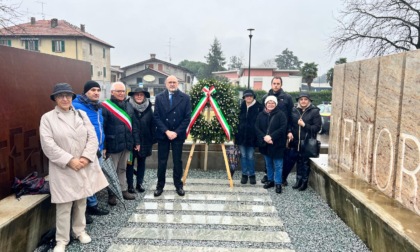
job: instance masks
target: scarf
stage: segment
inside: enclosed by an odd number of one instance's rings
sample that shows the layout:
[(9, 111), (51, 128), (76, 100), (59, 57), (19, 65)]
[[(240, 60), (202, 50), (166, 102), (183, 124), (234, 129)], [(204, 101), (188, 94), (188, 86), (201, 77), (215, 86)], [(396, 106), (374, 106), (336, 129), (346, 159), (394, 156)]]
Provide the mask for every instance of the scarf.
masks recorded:
[(97, 101), (93, 101), (88, 98), (85, 94), (83, 94), (79, 96), (80, 101), (85, 104), (90, 105), (92, 106), (95, 111), (98, 111), (100, 107), (100, 103)]
[(134, 99), (130, 97), (129, 102), (137, 112), (142, 113), (146, 110), (149, 105), (149, 99), (145, 98), (144, 102), (140, 104), (136, 103)]

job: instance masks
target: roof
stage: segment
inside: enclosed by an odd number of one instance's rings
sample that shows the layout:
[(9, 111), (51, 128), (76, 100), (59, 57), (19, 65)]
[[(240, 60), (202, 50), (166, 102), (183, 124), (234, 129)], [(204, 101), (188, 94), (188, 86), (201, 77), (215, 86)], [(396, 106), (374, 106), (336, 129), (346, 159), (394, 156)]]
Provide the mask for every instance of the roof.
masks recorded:
[(75, 26), (64, 20), (57, 20), (57, 26), (53, 28), (51, 25), (51, 20), (38, 20), (33, 24), (30, 22), (18, 25), (0, 29), (0, 36), (10, 36), (14, 37), (29, 36), (34, 36), (57, 37), (84, 37), (92, 40), (107, 46), (114, 48), (113, 46), (87, 32), (83, 32), (79, 27)]
[(132, 67), (137, 67), (135, 66), (146, 64), (150, 62), (157, 62), (172, 66), (173, 67), (181, 69), (184, 71), (188, 72), (192, 74), (194, 73), (192, 72), (186, 68), (183, 67), (178, 65), (173, 64), (169, 62), (164, 61), (156, 58), (149, 58), (149, 59), (136, 63), (120, 68), (125, 70)]
[(144, 72), (155, 72), (164, 76), (170, 76), (168, 75), (170, 74), (166, 73), (150, 68), (146, 68), (148, 69), (144, 69), (129, 75), (122, 78), (120, 79), (124, 80), (140, 74)]

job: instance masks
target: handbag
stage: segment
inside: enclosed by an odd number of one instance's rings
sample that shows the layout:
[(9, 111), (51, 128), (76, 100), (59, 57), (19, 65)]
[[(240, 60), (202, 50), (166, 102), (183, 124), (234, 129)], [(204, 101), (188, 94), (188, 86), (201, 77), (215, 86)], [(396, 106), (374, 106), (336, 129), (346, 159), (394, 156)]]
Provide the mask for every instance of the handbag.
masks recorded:
[(303, 150), (303, 154), (305, 157), (314, 158), (318, 158), (320, 153), (320, 150), (321, 142), (315, 138), (313, 136), (312, 131), (309, 138), (308, 139), (307, 134), (303, 142), (303, 143), (301, 146)]

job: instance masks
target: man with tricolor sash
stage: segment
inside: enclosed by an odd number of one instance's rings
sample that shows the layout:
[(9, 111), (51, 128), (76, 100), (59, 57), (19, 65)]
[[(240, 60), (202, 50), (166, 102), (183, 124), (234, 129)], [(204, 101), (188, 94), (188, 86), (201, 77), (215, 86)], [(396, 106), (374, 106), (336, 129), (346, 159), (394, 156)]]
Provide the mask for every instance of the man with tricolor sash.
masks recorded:
[[(139, 125), (134, 115), (134, 110), (131, 104), (126, 101), (126, 91), (124, 83), (120, 82), (114, 82), (111, 87), (111, 99), (105, 101), (101, 103), (103, 107), (104, 128), (105, 136), (105, 144), (104, 151), (106, 155), (111, 157), (117, 173), (124, 199), (129, 200), (134, 200), (135, 196), (129, 193), (126, 178), (126, 166), (134, 145), (134, 148), (139, 148), (139, 139), (134, 136), (139, 136)], [(117, 205), (116, 196), (109, 191), (108, 203), (111, 205)]]
[(182, 92), (178, 89), (178, 79), (174, 76), (168, 76), (165, 82), (167, 89), (157, 95), (155, 101), (154, 118), (156, 126), (157, 126), (156, 137), (158, 141), (158, 180), (154, 196), (157, 197), (162, 195), (166, 180), (166, 175), (167, 161), (171, 147), (174, 167), (173, 170), (173, 178), (176, 191), (179, 196), (184, 196), (183, 184), (181, 180), (183, 172), (182, 161), (182, 151), (186, 136), (186, 131), (191, 118), (191, 103), (189, 95)]

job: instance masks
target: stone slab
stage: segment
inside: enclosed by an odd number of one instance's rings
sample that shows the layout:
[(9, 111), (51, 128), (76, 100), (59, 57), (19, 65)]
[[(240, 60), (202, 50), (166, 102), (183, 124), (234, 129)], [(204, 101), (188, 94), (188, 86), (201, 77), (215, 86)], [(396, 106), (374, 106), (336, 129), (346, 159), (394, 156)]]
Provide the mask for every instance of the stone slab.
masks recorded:
[(158, 197), (154, 197), (153, 193), (149, 193), (144, 196), (144, 199), (165, 200), (169, 200), (192, 201), (227, 201), (258, 202), (266, 202), (271, 203), (272, 201), (269, 195), (242, 195), (238, 193), (229, 195), (218, 194), (214, 194), (206, 193), (202, 194), (186, 193), (184, 197), (179, 196), (173, 191), (165, 191), (162, 195)]
[(145, 239), (158, 240), (156, 239), (169, 240), (187, 240), (210, 241), (228, 241), (243, 242), (276, 243), (290, 243), (291, 241), (287, 233), (279, 231), (274, 232), (264, 231), (257, 231), (223, 230), (197, 229), (179, 229), (157, 228), (123, 228), (118, 235), (118, 238)]
[(134, 214), (130, 217), (129, 222), (144, 223), (174, 224), (188, 224), (211, 225), (218, 225), (241, 226), (262, 226), (266, 227), (279, 226), (283, 226), (283, 224), (278, 218), (268, 217), (256, 217), (238, 216), (216, 215), (201, 215), (171, 214)]
[(140, 203), (137, 209), (141, 210), (180, 211), (186, 211), (223, 212), (233, 212), (256, 213), (278, 213), (274, 206), (258, 205), (253, 205), (245, 204), (238, 202), (227, 202), (224, 204), (196, 203), (170, 202), (150, 202), (146, 201), (141, 203)]
[[(222, 185), (229, 186), (229, 181), (228, 179), (222, 180), (224, 179), (203, 179), (187, 178), (186, 183), (191, 185), (193, 184), (197, 184), (216, 185)], [(254, 185), (249, 184), (249, 182), (246, 184), (242, 184), (241, 185), (240, 180), (233, 180), (234, 187), (260, 187), (264, 185), (260, 183), (258, 183)], [(171, 179), (167, 178), (166, 183), (166, 185), (170, 184), (173, 185), (172, 177)]]
[(203, 247), (181, 246), (164, 246), (142, 245), (128, 245), (112, 244), (110, 248), (106, 252), (294, 252), (294, 250), (286, 249), (267, 249), (245, 248), (234, 248), (212, 247)]
[(223, 192), (234, 193), (251, 193), (268, 194), (268, 193), (267, 189), (262, 188), (262, 184), (258, 187), (236, 187), (230, 188), (228, 185), (224, 186), (222, 185), (218, 186), (200, 185), (188, 184), (184, 186), (185, 193), (186, 192), (187, 193), (191, 191), (196, 192), (218, 192), (225, 193)]

